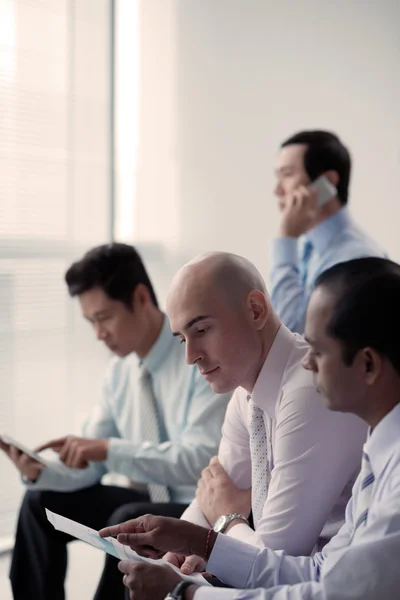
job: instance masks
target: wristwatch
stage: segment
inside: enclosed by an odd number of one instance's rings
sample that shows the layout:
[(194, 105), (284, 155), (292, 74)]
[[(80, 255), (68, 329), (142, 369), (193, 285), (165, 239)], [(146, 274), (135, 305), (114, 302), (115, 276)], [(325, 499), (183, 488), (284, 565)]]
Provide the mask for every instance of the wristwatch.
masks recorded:
[(190, 586), (194, 584), (192, 583), (194, 582), (185, 580), (180, 582), (179, 582), (170, 593), (166, 596), (164, 600), (184, 600), (185, 590)]
[(218, 533), (224, 533), (230, 523), (234, 520), (240, 520), (244, 522), (249, 525), (248, 519), (243, 515), (239, 513), (230, 513), (232, 514), (223, 515), (218, 518), (213, 527), (213, 530)]

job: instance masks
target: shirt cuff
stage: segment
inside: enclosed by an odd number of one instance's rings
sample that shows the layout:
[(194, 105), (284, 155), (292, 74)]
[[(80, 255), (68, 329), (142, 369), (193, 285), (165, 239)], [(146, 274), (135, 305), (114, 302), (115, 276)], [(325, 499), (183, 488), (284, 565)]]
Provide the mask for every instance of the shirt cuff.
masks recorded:
[(136, 445), (129, 440), (118, 438), (109, 438), (109, 443), (108, 454), (106, 464), (109, 473), (110, 472), (124, 475), (128, 477), (133, 478), (132, 476)]
[(207, 565), (207, 570), (224, 582), (235, 588), (245, 588), (255, 559), (259, 552), (258, 548), (223, 534), (219, 534), (215, 543)]
[(272, 240), (271, 249), (271, 262), (272, 268), (288, 264), (292, 264), (298, 266), (299, 261), (298, 254), (298, 241), (296, 238), (286, 237), (279, 237)]

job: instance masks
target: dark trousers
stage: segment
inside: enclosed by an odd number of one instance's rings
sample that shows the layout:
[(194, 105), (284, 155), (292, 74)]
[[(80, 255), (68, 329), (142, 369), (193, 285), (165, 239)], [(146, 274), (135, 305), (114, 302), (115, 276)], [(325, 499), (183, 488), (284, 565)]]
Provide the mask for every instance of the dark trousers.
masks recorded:
[[(177, 504), (152, 504), (147, 494), (139, 493), (131, 489), (99, 484), (76, 492), (54, 492), (28, 491), (24, 498), (19, 517), (10, 574), (11, 583), (14, 600), (65, 600), (64, 583), (67, 566), (67, 543), (75, 539), (66, 534), (55, 530), (46, 517), (44, 508), (97, 530), (105, 526), (119, 523), (148, 513), (180, 518), (187, 505)], [(117, 570), (118, 560), (111, 556), (105, 554), (105, 565), (99, 585), (95, 595), (95, 600), (123, 600), (125, 596), (125, 588), (122, 582), (122, 574)], [(82, 577), (85, 577), (85, 565), (82, 565)]]

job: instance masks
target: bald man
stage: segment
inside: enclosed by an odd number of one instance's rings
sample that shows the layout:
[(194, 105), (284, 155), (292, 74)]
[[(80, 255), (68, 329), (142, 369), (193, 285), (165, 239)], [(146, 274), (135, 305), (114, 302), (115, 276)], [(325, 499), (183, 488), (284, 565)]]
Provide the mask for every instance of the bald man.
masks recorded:
[[(315, 384), (313, 374), (303, 368), (302, 363), (308, 351), (308, 344), (299, 336), (290, 332), (280, 321), (273, 309), (263, 280), (255, 266), (242, 257), (225, 253), (211, 253), (194, 259), (180, 270), (173, 280), (167, 303), (167, 310), (173, 334), (186, 344), (186, 362), (197, 366), (216, 393), (223, 393), (235, 390), (226, 413), (218, 455), (203, 472), (197, 488), (196, 498), (181, 518), (258, 546), (284, 551), (292, 555), (309, 555), (319, 540), (320, 547), (337, 533), (344, 520), (344, 511), (359, 469), (362, 447), (367, 427), (357, 416), (330, 412), (325, 408)], [(197, 557), (186, 558), (170, 553), (165, 557), (186, 572), (201, 568), (204, 563)], [(252, 509), (254, 529), (247, 522)]]

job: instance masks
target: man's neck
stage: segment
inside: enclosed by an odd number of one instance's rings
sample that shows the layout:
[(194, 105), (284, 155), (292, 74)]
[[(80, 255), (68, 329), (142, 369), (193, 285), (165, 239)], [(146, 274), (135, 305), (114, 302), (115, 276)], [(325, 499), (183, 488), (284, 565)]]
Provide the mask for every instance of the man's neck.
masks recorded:
[(274, 317), (262, 333), (262, 344), (260, 354), (255, 366), (250, 371), (246, 382), (243, 382), (242, 387), (250, 394), (252, 393), (257, 380), (271, 349), (278, 331), (281, 326), (281, 323), (278, 318), (274, 316)]
[(154, 310), (152, 307), (149, 319), (149, 326), (146, 337), (141, 347), (137, 350), (137, 354), (140, 359), (144, 359), (150, 351), (158, 339), (162, 329), (165, 317), (163, 313), (158, 309), (154, 307)]

